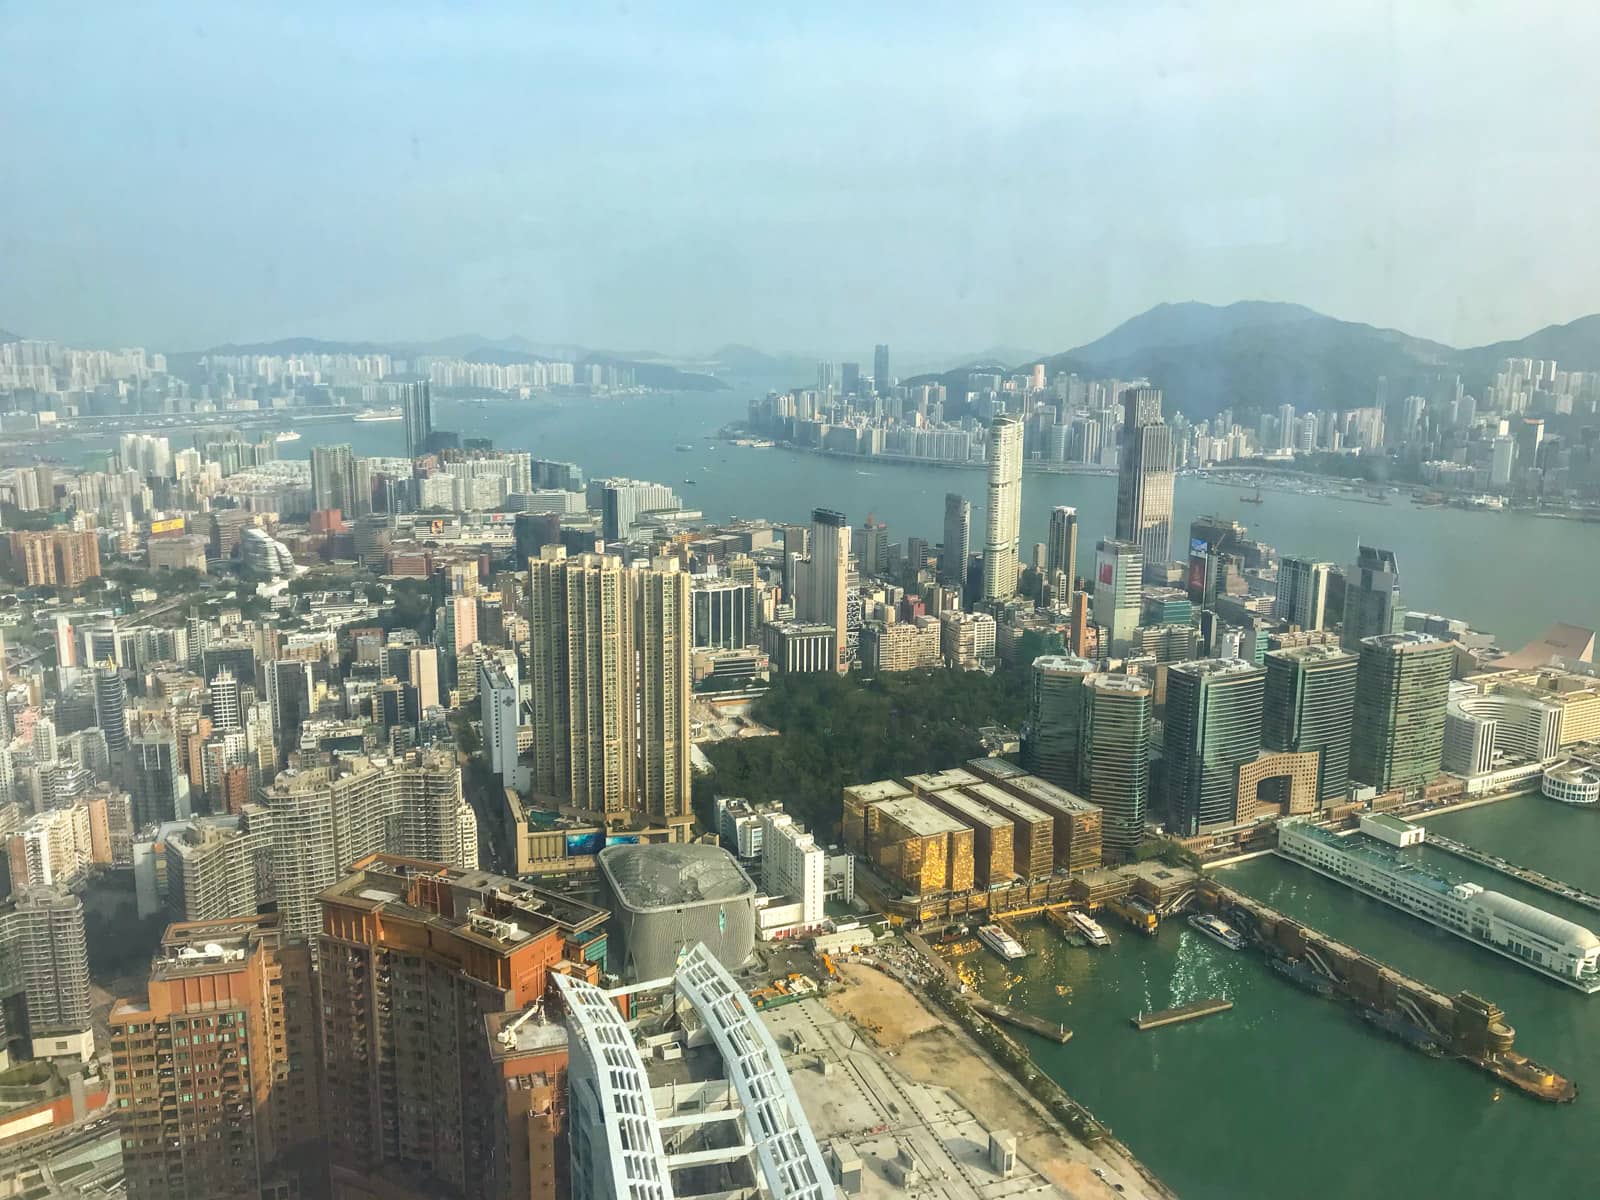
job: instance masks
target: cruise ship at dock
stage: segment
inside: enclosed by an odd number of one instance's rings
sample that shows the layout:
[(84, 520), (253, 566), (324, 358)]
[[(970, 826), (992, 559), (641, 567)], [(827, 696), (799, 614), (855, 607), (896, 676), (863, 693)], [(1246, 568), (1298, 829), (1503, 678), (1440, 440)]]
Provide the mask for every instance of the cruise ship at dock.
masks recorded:
[(1448, 879), (1402, 849), (1422, 841), (1422, 828), (1390, 818), (1362, 817), (1361, 831), (1344, 837), (1299, 818), (1279, 822), (1277, 854), (1584, 993), (1600, 992), (1600, 937), (1583, 926), (1475, 883)]

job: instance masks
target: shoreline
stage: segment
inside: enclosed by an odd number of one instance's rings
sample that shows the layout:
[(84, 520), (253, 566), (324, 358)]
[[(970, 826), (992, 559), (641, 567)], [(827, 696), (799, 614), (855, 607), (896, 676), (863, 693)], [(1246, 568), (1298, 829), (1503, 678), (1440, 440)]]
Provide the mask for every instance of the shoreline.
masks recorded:
[[(1032, 1132), (1009, 1128), (1018, 1137), (1018, 1159), (1071, 1196), (1114, 1196), (1114, 1190), (1093, 1173), (1093, 1163), (1126, 1181), (1127, 1194), (1153, 1200), (1177, 1200), (1177, 1194), (1106, 1128), (1093, 1144), (1072, 1131), (1028, 1086), (1019, 1073), (1000, 1060), (939, 999), (934, 988), (915, 988), (887, 963), (853, 956), (839, 961), (847, 979), (846, 987), (827, 996), (828, 1007), (875, 1047), (877, 1053), (894, 1059), (892, 1066), (923, 1085), (944, 1088), (989, 1123), (1002, 1126), (1024, 1113), (1039, 1127)], [(948, 1039), (966, 1062), (936, 1064), (952, 1072), (919, 1080), (911, 1064), (932, 1066), (918, 1062), (918, 1040), (930, 1037)], [(1015, 1040), (981, 1016), (977, 1017), (1020, 1053), (1029, 1073), (1067, 1095)], [(928, 968), (943, 976), (949, 966), (935, 955)], [(1004, 1092), (981, 1109), (982, 1093), (997, 1088)], [(926, 962), (926, 957), (907, 940), (904, 946)]]

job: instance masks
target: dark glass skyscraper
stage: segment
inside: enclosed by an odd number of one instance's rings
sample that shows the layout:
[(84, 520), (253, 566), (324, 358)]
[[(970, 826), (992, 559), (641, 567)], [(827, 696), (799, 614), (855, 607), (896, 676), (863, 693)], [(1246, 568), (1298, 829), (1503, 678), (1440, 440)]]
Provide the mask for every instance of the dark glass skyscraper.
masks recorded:
[(1078, 794), (1103, 810), (1102, 843), (1107, 858), (1131, 859), (1143, 839), (1149, 784), (1149, 748), (1153, 690), (1147, 680), (1133, 676), (1101, 673), (1088, 676), (1083, 682), (1083, 723), (1080, 747)]
[(1438, 774), (1442, 757), (1445, 718), (1456, 653), (1451, 644), (1420, 632), (1372, 636), (1361, 642), (1350, 765), (1352, 778), (1381, 790), (1421, 788)]
[(1046, 547), (1045, 577), (1047, 582), (1053, 581), (1058, 570), (1067, 575), (1067, 586), (1070, 590), (1075, 571), (1078, 531), (1076, 508), (1068, 506), (1057, 506), (1051, 512)]
[(426, 379), (400, 385), (399, 392), (405, 427), (407, 455), (413, 459), (426, 452), (433, 430), (430, 385)]
[(889, 348), (887, 344), (879, 344), (875, 346), (874, 359), (874, 382), (877, 392), (881, 395), (887, 394), (890, 385), (889, 370)]
[(1075, 792), (1080, 786), (1080, 760), (1085, 698), (1082, 683), (1097, 670), (1094, 663), (1074, 656), (1046, 655), (1033, 660), (1029, 712), (1023, 733), (1022, 754), (1024, 765), (1035, 774), (1061, 787)]
[(1296, 752), (1316, 751), (1318, 755), (1318, 799), (1323, 805), (1344, 799), (1349, 785), (1351, 730), (1356, 697), (1357, 657), (1332, 645), (1308, 645), (1269, 652), (1264, 659), (1267, 673), (1262, 742), (1270, 750)]
[(1176, 461), (1171, 428), (1162, 422), (1160, 389), (1130, 388), (1121, 393), (1124, 412), (1123, 443), (1119, 472), (1115, 538), (1140, 545), (1144, 564), (1152, 568), (1171, 562), (1171, 529)]
[(944, 537), (939, 564), (940, 580), (958, 586), (964, 586), (970, 549), (970, 502), (960, 494), (948, 493), (945, 498), (944, 523)]
[(1396, 556), (1390, 550), (1359, 545), (1357, 561), (1351, 566), (1346, 579), (1341, 644), (1354, 653), (1361, 653), (1365, 639), (1397, 632), (1402, 612), (1400, 605), (1400, 585)]
[(1223, 828), (1236, 823), (1239, 768), (1259, 756), (1266, 671), (1243, 660), (1204, 659), (1171, 665), (1168, 672), (1164, 754), (1166, 770), (1168, 821), (1179, 836), (1192, 836), (1211, 828)]

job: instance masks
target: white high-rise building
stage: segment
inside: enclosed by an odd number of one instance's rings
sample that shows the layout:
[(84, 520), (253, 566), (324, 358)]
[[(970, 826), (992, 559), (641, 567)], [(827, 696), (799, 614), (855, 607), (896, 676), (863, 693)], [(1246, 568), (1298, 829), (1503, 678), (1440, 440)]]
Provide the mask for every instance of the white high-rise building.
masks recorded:
[(1101, 540), (1096, 547), (1096, 567), (1093, 588), (1092, 612), (1095, 622), (1106, 630), (1107, 644), (1100, 647), (1100, 657), (1123, 657), (1128, 653), (1134, 630), (1139, 624), (1142, 601), (1143, 554), (1139, 544), (1131, 541)]
[(479, 696), (483, 729), (483, 747), (491, 769), (507, 787), (513, 785), (517, 762), (517, 731), (519, 722), (518, 675), (514, 652), (499, 656), (490, 651), (479, 663)]
[(799, 906), (798, 927), (807, 928), (819, 925), (824, 917), (825, 872), (826, 854), (816, 843), (814, 837), (784, 812), (761, 813), (762, 887), (769, 896), (783, 896)]
[(987, 600), (1006, 600), (1016, 593), (1019, 571), (1018, 559), (1021, 515), (1021, 486), (1024, 426), (1021, 417), (1002, 413), (995, 417), (990, 427), (987, 522), (983, 566), (983, 597)]

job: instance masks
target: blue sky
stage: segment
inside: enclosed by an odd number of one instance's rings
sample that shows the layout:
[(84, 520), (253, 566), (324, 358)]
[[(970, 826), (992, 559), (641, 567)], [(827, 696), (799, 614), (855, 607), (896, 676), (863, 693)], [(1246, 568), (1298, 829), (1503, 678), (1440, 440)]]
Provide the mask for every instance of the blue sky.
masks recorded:
[(1161, 300), (1281, 299), (1461, 345), (1489, 341), (1599, 310), (1600, 224), (1591, 217), (1600, 168), (1599, 14), (1577, 5), (1286, 5), (836, 6), (444, 6), (343, 1), (318, 5), (0, 3), (7, 53), (0, 104), (9, 168), (0, 196), (0, 328), (82, 343), (186, 347), (293, 335), (401, 339), (474, 332), (628, 349), (699, 353), (725, 342), (862, 357), (881, 339), (914, 354), (954, 354), (1000, 344), (1050, 351), (1079, 344)]

